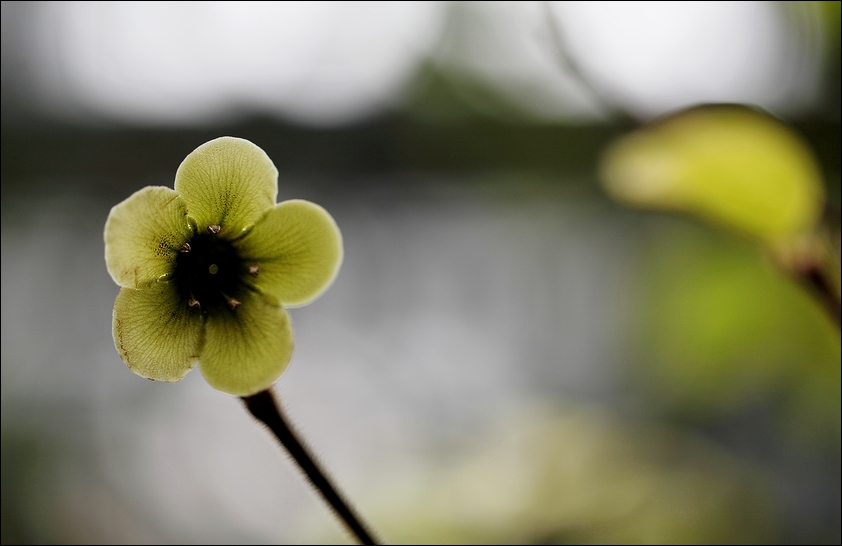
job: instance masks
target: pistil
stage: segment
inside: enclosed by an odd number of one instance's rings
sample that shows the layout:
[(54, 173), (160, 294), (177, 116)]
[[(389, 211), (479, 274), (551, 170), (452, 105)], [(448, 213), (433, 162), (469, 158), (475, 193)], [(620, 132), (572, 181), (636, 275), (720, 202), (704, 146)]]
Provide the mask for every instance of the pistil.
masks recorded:
[(173, 275), (181, 296), (191, 310), (212, 313), (224, 308), (233, 311), (242, 305), (241, 294), (246, 285), (245, 280), (247, 273), (253, 276), (257, 273), (256, 267), (243, 262), (232, 242), (219, 235), (222, 228), (218, 225), (210, 225), (205, 232), (198, 233), (180, 247)]

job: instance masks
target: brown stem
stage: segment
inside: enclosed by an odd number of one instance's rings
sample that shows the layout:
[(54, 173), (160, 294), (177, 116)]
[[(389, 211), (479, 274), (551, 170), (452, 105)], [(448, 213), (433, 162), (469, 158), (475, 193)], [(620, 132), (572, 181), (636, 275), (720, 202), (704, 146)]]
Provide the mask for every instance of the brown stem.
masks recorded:
[(336, 514), (357, 538), (361, 544), (377, 544), (373, 536), (366, 528), (349, 504), (345, 501), (320, 467), (308, 449), (299, 439), (284, 417), (280, 406), (273, 395), (271, 390), (267, 389), (256, 394), (242, 398), (247, 408), (254, 417), (266, 425), (274, 434), (279, 441), (287, 450), (312, 484), (329, 504)]
[(840, 305), (840, 301), (837, 297), (827, 277), (827, 273), (822, 268), (816, 264), (799, 271), (799, 281), (809, 289), (819, 301), (822, 306), (833, 319), (837, 327), (842, 327), (842, 311)]

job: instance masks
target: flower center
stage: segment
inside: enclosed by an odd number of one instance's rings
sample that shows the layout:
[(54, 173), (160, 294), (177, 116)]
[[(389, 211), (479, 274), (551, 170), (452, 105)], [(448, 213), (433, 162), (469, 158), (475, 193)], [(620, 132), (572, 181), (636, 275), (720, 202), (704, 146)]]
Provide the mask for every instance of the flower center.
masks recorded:
[(251, 271), (244, 262), (231, 242), (217, 235), (219, 230), (214, 231), (210, 227), (207, 232), (202, 232), (195, 235), (183, 246), (176, 260), (174, 279), (181, 297), (191, 309), (207, 312), (223, 306), (234, 311), (240, 304), (240, 298), (245, 285), (243, 277)]

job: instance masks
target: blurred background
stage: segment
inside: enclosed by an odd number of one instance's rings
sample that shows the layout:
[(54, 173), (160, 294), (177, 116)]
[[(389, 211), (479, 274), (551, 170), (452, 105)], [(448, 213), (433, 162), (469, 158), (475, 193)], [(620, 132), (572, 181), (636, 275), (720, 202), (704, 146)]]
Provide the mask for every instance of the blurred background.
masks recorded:
[(543, 543), (840, 543), (840, 329), (810, 293), (790, 278), (758, 238), (676, 207), (633, 207), (604, 182), (612, 144), (667, 114), (706, 103), (732, 103), (767, 112), (816, 167), (810, 190), (817, 212), (809, 227), (827, 236), (838, 271), (840, 180), (840, 15), (839, 2), (623, 3), (602, 2), (140, 3), (3, 1), (2, 21), (2, 543), (276, 543), (351, 542), (270, 435), (251, 419), (239, 400), (210, 389), (197, 371), (175, 386), (142, 381), (122, 364), (111, 339), (111, 309), (118, 290), (104, 267), (102, 230), (110, 208), (146, 184), (171, 186), (180, 161), (199, 145), (222, 134), (248, 138), (267, 152), (280, 171), (279, 199), (308, 198), (332, 212), (345, 238), (345, 262), (333, 287), (315, 303), (292, 312), (297, 352), (275, 388), (298, 428), (366, 519), (387, 542)]

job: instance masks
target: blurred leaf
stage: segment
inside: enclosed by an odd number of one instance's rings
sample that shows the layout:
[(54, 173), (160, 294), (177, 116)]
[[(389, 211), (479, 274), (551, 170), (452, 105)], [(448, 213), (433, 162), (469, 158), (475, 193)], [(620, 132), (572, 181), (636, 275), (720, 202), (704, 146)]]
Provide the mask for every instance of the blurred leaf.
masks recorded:
[(647, 258), (648, 275), (643, 293), (643, 345), (640, 357), (648, 371), (643, 380), (669, 405), (699, 414), (734, 411), (779, 394), (794, 396), (801, 389), (812, 407), (810, 418), (816, 427), (826, 432), (838, 428), (840, 396), (839, 381), (840, 349), (838, 332), (828, 316), (815, 306), (808, 295), (771, 266), (758, 249), (738, 239), (718, 237), (701, 229), (675, 230), (657, 242)]
[(774, 245), (785, 244), (813, 230), (822, 212), (824, 196), (819, 168), (812, 154), (799, 137), (784, 125), (764, 114), (737, 106), (700, 107), (674, 116), (626, 136), (610, 147), (603, 159), (602, 174), (605, 189), (617, 200), (636, 207), (684, 212), (732, 227)]

